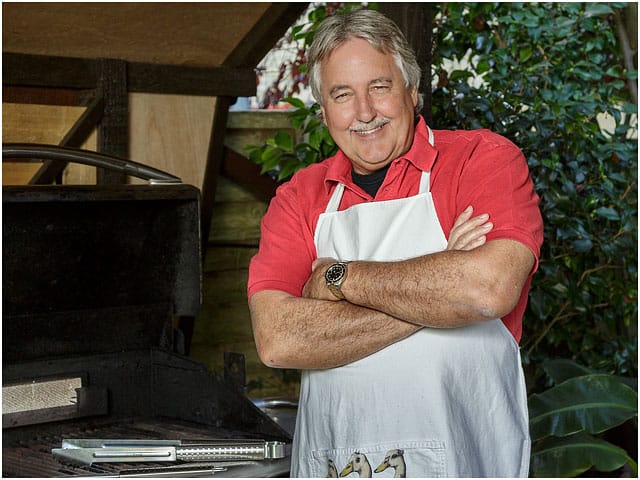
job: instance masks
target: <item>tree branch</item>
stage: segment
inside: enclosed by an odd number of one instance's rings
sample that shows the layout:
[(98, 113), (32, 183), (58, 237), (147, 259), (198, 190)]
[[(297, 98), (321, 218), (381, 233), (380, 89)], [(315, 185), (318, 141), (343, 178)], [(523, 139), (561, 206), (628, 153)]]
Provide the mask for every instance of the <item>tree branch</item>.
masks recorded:
[[(614, 16), (618, 38), (622, 48), (625, 68), (628, 70), (635, 70), (633, 59), (635, 52), (631, 49), (629, 38), (619, 11), (620, 10), (614, 9)], [(632, 101), (636, 106), (638, 103), (638, 99), (637, 82), (630, 79), (627, 82)]]

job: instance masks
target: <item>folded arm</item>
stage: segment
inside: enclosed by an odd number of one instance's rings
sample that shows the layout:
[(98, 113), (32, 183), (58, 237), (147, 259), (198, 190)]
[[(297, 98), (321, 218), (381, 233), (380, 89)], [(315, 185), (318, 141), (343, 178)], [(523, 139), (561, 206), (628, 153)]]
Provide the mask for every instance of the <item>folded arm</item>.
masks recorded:
[[(347, 301), (353, 304), (383, 312), (401, 320), (426, 326), (439, 328), (458, 327), (471, 323), (503, 317), (513, 309), (519, 300), (522, 290), (535, 261), (533, 253), (525, 246), (513, 240), (503, 239), (489, 242), (478, 248), (468, 251), (450, 250), (399, 262), (353, 262), (349, 264), (347, 277), (342, 286), (342, 291)], [(323, 273), (333, 259), (320, 259), (314, 263), (314, 270), (305, 288), (311, 297), (332, 301), (332, 295), (323, 288)]]
[(337, 367), (360, 359), (410, 335), (423, 327), (395, 319), (387, 314), (366, 308), (357, 306), (345, 301), (337, 302), (293, 296), (282, 291), (266, 290), (254, 294), (249, 302), (256, 345), (260, 358), (267, 366), (285, 368), (312, 369)]
[[(329, 259), (319, 259), (314, 264), (314, 270), (303, 290), (303, 297), (297, 297), (281, 291), (269, 290), (254, 293), (249, 303), (257, 349), (261, 359), (266, 365), (274, 367), (311, 369), (335, 367), (358, 360), (406, 337), (422, 328), (424, 319), (415, 320), (412, 316), (406, 316), (410, 321), (399, 320), (399, 315), (383, 312), (385, 306), (359, 305), (354, 301), (336, 301), (326, 287), (324, 275)], [(395, 275), (389, 267), (382, 274), (390, 280), (386, 295), (408, 287), (397, 284), (393, 287), (393, 277), (406, 279), (409, 267), (433, 285), (440, 274), (427, 269), (436, 267), (419, 263), (443, 255), (448, 252), (418, 258), (413, 261), (384, 264), (367, 262), (357, 262), (350, 264), (349, 284), (360, 284), (367, 295), (375, 296), (377, 285), (385, 285), (375, 278), (357, 280), (359, 276), (367, 277), (366, 268), (378, 268), (384, 265), (397, 269)], [(473, 212), (470, 207), (462, 213), (454, 225), (449, 238), (448, 250), (472, 250), (486, 243), (485, 235), (493, 227), (486, 214), (471, 218)], [(428, 296), (414, 298), (420, 303), (432, 301)], [(409, 298), (411, 289), (402, 294)], [(396, 298), (393, 304), (405, 302)], [(448, 261), (445, 256), (441, 261)]]

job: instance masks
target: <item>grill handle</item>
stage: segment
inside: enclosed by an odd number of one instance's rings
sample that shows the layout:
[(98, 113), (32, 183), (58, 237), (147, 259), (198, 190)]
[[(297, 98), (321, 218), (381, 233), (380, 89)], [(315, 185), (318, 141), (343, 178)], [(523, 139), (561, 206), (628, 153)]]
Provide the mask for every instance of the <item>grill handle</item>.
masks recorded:
[(96, 152), (53, 145), (20, 143), (4, 143), (2, 149), (3, 159), (34, 159), (77, 163), (115, 171), (146, 180), (150, 183), (182, 183), (180, 178), (155, 168), (132, 161)]

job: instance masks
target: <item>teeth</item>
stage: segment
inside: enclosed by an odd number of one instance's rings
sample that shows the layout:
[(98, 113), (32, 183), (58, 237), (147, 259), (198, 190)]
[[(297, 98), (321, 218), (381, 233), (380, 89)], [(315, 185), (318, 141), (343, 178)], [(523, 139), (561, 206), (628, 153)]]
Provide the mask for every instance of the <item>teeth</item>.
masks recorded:
[(357, 130), (354, 132), (363, 135), (367, 135), (372, 133), (382, 128), (383, 125), (381, 125), (368, 130)]

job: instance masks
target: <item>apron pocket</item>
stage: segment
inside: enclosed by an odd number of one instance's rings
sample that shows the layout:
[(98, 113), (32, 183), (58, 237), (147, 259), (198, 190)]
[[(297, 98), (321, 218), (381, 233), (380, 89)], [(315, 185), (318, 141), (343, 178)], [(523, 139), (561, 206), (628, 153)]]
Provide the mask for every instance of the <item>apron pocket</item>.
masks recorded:
[(301, 459), (301, 477), (361, 477), (365, 478), (376, 477), (446, 477), (446, 454), (444, 442), (434, 441), (405, 441), (401, 442), (339, 449), (312, 451), (307, 459)]

